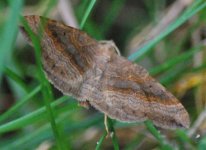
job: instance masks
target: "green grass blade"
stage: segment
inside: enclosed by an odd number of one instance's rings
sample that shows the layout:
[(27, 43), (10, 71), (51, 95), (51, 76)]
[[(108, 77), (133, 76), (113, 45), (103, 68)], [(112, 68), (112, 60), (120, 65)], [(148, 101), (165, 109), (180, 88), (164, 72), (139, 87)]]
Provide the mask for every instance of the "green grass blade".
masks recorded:
[(153, 136), (157, 139), (161, 146), (161, 149), (170, 150), (172, 150), (172, 147), (169, 145), (164, 143), (166, 143), (166, 142), (164, 138), (162, 136), (154, 126), (152, 122), (148, 120), (144, 122), (146, 123), (145, 124), (147, 128)]
[(202, 2), (204, 2), (204, 0), (195, 0), (190, 7), (187, 8), (182, 15), (185, 15), (189, 13), (194, 9), (200, 5), (201, 5)]
[[(29, 148), (32, 146), (37, 145), (43, 141), (50, 139), (53, 139), (51, 131), (49, 128), (50, 128), (48, 124), (45, 125), (39, 128), (30, 134), (27, 134), (22, 137), (23, 138), (17, 139), (13, 142), (10, 143), (12, 144), (6, 145), (2, 148), (4, 149), (7, 149), (20, 148), (24, 147)], [(66, 133), (70, 133), (70, 135), (73, 135), (80, 130), (83, 130), (88, 128), (99, 123), (102, 119), (102, 115), (93, 115), (79, 122), (79, 120), (77, 123), (69, 122), (70, 120), (68, 122), (68, 115), (74, 115), (72, 114), (76, 112), (71, 113), (71, 111), (68, 111), (63, 114), (63, 117), (58, 118), (57, 121), (58, 123), (63, 122), (65, 123), (65, 128), (64, 132)], [(68, 108), (67, 110), (69, 110)], [(76, 111), (75, 109), (74, 111)]]
[[(112, 118), (111, 120), (107, 115), (107, 125), (110, 136), (112, 140), (113, 145), (115, 150), (119, 150), (119, 146), (117, 137), (116, 136), (114, 126)], [(101, 137), (99, 141), (98, 141), (95, 149), (97, 150), (100, 149), (101, 146), (104, 140), (107, 135), (108, 134), (106, 130), (105, 131)]]
[(154, 126), (151, 121), (147, 120), (149, 121), (145, 121), (145, 124), (147, 128), (150, 132), (150, 134), (151, 132), (153, 136), (162, 144), (163, 144), (164, 139)]
[(80, 29), (83, 29), (84, 26), (86, 21), (94, 6), (96, 2), (96, 0), (91, 0), (89, 6), (88, 6), (86, 11), (84, 15), (80, 24)]
[(12, 52), (12, 51), (17, 34), (18, 28), (18, 24), (19, 18), (23, 5), (23, 0), (10, 0), (9, 3), (11, 10), (10, 8), (10, 13), (8, 17), (7, 21), (4, 26), (2, 35), (0, 35), (0, 55), (0, 81), (1, 83), (2, 74), (6, 61), (9, 60), (9, 57)]
[(103, 134), (97, 143), (95, 150), (100, 150), (102, 144), (107, 135), (107, 132), (105, 130)]
[(191, 143), (191, 140), (188, 136), (185, 130), (183, 130), (177, 129), (176, 132), (177, 139), (178, 137), (180, 142), (181, 141), (183, 143)]
[[(26, 115), (15, 120), (11, 120), (13, 121), (7, 123), (0, 126), (0, 133), (3, 133), (14, 130), (19, 128), (24, 127), (33, 123), (37, 121), (38, 120), (43, 119), (45, 118), (47, 114), (46, 113), (46, 107), (43, 107), (33, 112)], [(64, 96), (60, 98), (51, 104), (51, 107), (54, 108), (59, 105), (66, 101), (69, 98), (65, 96)]]
[(117, 137), (114, 131), (112, 137), (112, 141), (114, 148), (114, 150), (119, 150), (119, 146)]
[(114, 150), (119, 150), (119, 148), (118, 139), (117, 139), (115, 131), (114, 126), (113, 120), (108, 117), (108, 121), (107, 125), (108, 123), (108, 128), (110, 133), (111, 139), (112, 137), (112, 141), (114, 148)]

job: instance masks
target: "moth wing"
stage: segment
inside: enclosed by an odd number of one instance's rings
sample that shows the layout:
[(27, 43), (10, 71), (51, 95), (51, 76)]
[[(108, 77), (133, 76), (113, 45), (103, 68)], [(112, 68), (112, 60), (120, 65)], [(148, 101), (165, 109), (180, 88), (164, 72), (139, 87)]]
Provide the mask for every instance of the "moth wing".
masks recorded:
[[(46, 75), (52, 84), (57, 88), (65, 94), (75, 96), (73, 97), (79, 98), (78, 93), (79, 88), (80, 88), (83, 81), (86, 73), (89, 69), (93, 67), (94, 63), (94, 58), (93, 58), (98, 51), (98, 42), (90, 37), (84, 32), (74, 28), (65, 25), (56, 21), (48, 19), (43, 17), (37, 16), (25, 16), (29, 26), (34, 33), (40, 40), (41, 47), (42, 51), (42, 57), (43, 67)], [(21, 31), (27, 39), (31, 44), (31, 40), (28, 33), (24, 27), (20, 27)]]
[(190, 124), (188, 113), (179, 101), (161, 85), (151, 77), (145, 69), (139, 65), (133, 64), (124, 58), (114, 54), (106, 65), (105, 69), (103, 72), (99, 84), (102, 86), (96, 86), (95, 93), (91, 96), (90, 104), (97, 109), (103, 112), (111, 118), (126, 122), (134, 122), (143, 121), (148, 119), (152, 120), (154, 124), (160, 127), (166, 128), (189, 127), (189, 122)]

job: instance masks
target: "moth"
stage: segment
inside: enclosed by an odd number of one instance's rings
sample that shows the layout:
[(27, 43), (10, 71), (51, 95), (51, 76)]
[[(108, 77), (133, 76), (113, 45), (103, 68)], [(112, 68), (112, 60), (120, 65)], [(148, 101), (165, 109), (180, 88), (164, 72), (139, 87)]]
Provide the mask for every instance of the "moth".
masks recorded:
[[(181, 103), (157, 81), (149, 75), (147, 71), (142, 67), (129, 61), (116, 53), (116, 45), (110, 42), (99, 42), (92, 38), (84, 32), (53, 20), (38, 16), (32, 15), (34, 16), (24, 16), (27, 22), (32, 31), (40, 40), (43, 68), (48, 79), (52, 84), (64, 94), (75, 97), (80, 103), (84, 103), (93, 107), (114, 119), (124, 122), (138, 122), (150, 119), (156, 126), (163, 128), (168, 128), (172, 129), (177, 128), (188, 128), (190, 124), (189, 115)], [(26, 29), (22, 25), (21, 31), (31, 44), (31, 39)]]

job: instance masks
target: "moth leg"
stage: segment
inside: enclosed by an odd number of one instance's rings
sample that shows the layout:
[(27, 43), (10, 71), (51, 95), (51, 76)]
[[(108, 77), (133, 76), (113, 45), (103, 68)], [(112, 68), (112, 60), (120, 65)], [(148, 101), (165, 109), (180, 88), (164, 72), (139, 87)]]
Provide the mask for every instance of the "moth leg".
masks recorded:
[(110, 49), (115, 52), (120, 56), (121, 56), (120, 50), (118, 48), (112, 40), (102, 40), (98, 42), (103, 46), (105, 46), (109, 49)]
[(108, 121), (108, 118), (106, 114), (104, 114), (104, 121), (105, 129), (107, 133), (108, 136), (109, 134)]
[(80, 101), (79, 100), (78, 105), (83, 107), (87, 109), (89, 109), (91, 106), (89, 102), (90, 101)]

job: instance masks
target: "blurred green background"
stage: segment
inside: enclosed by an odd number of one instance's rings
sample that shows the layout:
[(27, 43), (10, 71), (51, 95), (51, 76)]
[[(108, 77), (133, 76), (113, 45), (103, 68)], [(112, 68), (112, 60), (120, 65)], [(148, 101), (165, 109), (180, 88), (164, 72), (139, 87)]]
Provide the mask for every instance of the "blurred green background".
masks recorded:
[[(139, 149), (198, 149), (202, 150), (206, 148), (206, 76), (205, 50), (206, 38), (206, 2), (202, 0), (108, 0), (39, 0), (35, 1), (31, 0), (1, 0), (0, 3), (0, 149), (82, 149), (86, 150), (95, 149), (124, 149), (128, 150)], [(186, 130), (168, 130), (158, 129), (153, 126), (151, 122), (139, 123), (123, 123), (109, 119), (109, 127), (114, 136), (106, 136), (104, 124), (104, 118), (103, 114), (93, 109), (88, 110), (79, 106), (76, 100), (71, 97), (65, 96), (51, 85), (46, 80), (39, 64), (38, 51), (33, 49), (26, 41), (19, 32), (18, 26), (22, 24), (20, 17), (26, 15), (39, 15), (47, 17), (81, 29), (85, 31), (94, 38), (98, 40), (113, 40), (121, 51), (122, 55), (135, 62), (145, 67), (150, 73), (154, 77), (158, 80), (181, 101), (189, 113), (192, 123), (190, 128)]]

